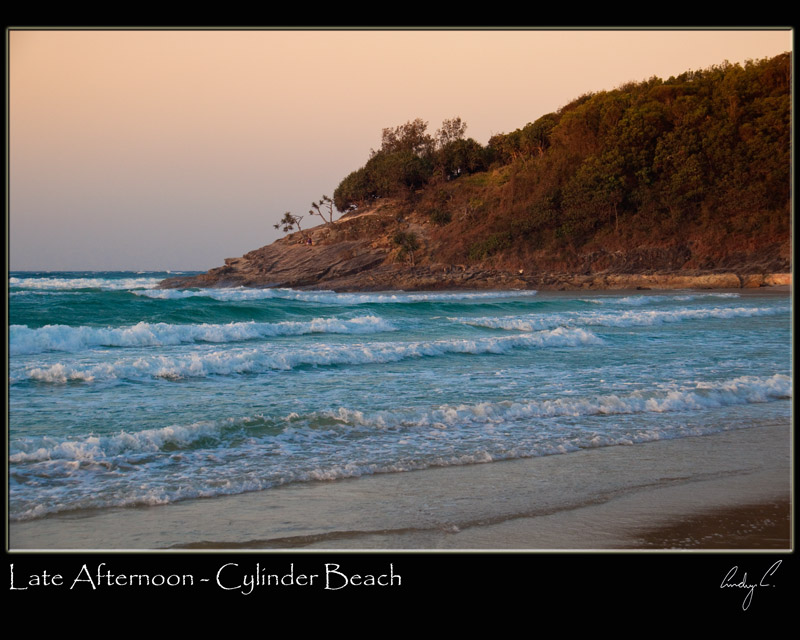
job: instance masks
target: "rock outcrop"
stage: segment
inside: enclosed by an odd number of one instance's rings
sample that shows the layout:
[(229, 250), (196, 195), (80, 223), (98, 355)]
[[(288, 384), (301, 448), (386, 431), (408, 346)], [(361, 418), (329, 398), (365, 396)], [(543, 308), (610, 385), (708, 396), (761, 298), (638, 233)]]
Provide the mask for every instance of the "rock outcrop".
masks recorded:
[[(344, 216), (335, 222), (292, 234), (237, 258), (227, 258), (224, 265), (197, 276), (168, 278), (161, 283), (161, 288), (216, 287), (284, 287), (349, 291), (479, 289), (605, 289), (748, 288), (791, 284), (791, 273), (774, 273), (755, 263), (737, 263), (735, 270), (726, 265), (705, 269), (688, 268), (698, 260), (687, 246), (633, 248), (627, 252), (596, 252), (584, 255), (572, 268), (543, 268), (534, 264), (522, 264), (516, 269), (490, 268), (480, 264), (451, 264), (438, 261), (433, 227), (424, 217), (413, 213), (403, 216), (389, 203), (385, 202), (364, 212)], [(412, 255), (393, 239), (398, 231), (412, 232), (419, 241)]]

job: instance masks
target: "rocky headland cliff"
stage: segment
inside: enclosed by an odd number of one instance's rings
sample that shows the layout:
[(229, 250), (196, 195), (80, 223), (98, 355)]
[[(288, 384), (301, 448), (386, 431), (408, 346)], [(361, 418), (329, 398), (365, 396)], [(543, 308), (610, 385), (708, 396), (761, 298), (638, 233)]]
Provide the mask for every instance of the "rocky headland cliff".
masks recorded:
[[(326, 222), (310, 230), (300, 228), (301, 217), (287, 212), (277, 225), (290, 235), (193, 278), (170, 278), (162, 287), (211, 287), (230, 286), (320, 288), (344, 291), (479, 288), (741, 288), (791, 284), (791, 54), (786, 53), (772, 59), (733, 65), (727, 63), (663, 80), (655, 78), (584, 96), (512, 132), (493, 135), (485, 146), (465, 136), (467, 125), (458, 118), (446, 120), (432, 136), (421, 118), (383, 131), (381, 148), (371, 152), (365, 165), (345, 176), (331, 197), (312, 203), (311, 215)], [(344, 214), (334, 221), (334, 208)]]
[[(170, 278), (160, 283), (163, 288), (214, 287), (283, 287), (345, 291), (480, 289), (597, 289), (750, 288), (791, 284), (790, 262), (778, 247), (740, 252), (712, 268), (699, 268), (712, 257), (689, 244), (665, 244), (611, 251), (595, 250), (560, 258), (552, 255), (540, 256), (540, 261), (519, 259), (514, 266), (443, 262), (439, 256), (453, 241), (418, 211), (401, 216), (399, 203), (380, 202), (358, 214), (347, 215), (329, 224), (294, 233), (242, 256), (226, 259), (224, 265), (195, 276)], [(395, 239), (398, 233), (414, 233), (417, 243), (413, 255)]]

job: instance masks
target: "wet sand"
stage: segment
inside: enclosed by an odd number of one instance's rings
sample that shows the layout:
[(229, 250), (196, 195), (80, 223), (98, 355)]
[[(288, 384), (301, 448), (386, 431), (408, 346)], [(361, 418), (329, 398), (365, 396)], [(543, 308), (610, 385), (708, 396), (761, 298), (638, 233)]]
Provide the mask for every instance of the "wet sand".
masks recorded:
[(272, 550), (276, 551), (367, 550), (488, 550), (521, 551), (548, 550), (791, 549), (791, 425), (767, 423), (705, 436), (584, 450), (569, 454), (294, 485), (262, 492), (159, 506), (76, 513), (9, 525), (9, 550)]
[(660, 549), (761, 549), (768, 550), (789, 549), (791, 537), (791, 506), (789, 501), (777, 500), (766, 503), (727, 509), (720, 509), (686, 517), (671, 524), (643, 531), (640, 535), (641, 548)]

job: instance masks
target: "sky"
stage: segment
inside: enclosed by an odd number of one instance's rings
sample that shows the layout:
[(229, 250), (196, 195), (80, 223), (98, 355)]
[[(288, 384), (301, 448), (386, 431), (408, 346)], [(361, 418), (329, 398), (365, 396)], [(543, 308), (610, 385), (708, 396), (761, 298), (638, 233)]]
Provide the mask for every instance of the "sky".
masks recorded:
[[(466, 135), (485, 145), (493, 134), (513, 131), (589, 92), (613, 89), (627, 82), (668, 77), (722, 63), (761, 59), (792, 50), (792, 29), (676, 30), (59, 30), (11, 28), (6, 31), (8, 52), (8, 245), (10, 270), (208, 270), (284, 235), (273, 227), (286, 211), (307, 216), (312, 202), (332, 193), (344, 177), (365, 164), (371, 149), (379, 148), (382, 130), (422, 117), (433, 134), (445, 119), (460, 117), (467, 125)], [(304, 228), (322, 220), (305, 217)]]

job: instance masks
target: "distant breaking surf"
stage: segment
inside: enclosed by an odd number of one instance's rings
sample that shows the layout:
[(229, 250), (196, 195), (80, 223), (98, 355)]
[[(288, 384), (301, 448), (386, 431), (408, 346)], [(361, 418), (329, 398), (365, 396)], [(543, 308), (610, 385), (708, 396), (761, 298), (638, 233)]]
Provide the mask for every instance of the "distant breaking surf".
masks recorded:
[(9, 353), (13, 355), (34, 354), (52, 351), (76, 352), (96, 347), (144, 347), (163, 346), (193, 343), (224, 343), (246, 341), (270, 337), (300, 335), (317, 333), (366, 334), (397, 330), (393, 324), (376, 316), (363, 316), (351, 319), (319, 318), (304, 322), (290, 321), (273, 323), (235, 322), (224, 324), (192, 324), (188, 325), (141, 322), (133, 326), (113, 328), (82, 327), (72, 327), (61, 325), (50, 325), (35, 329), (17, 325), (9, 326)]

